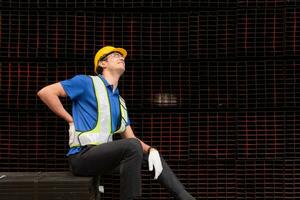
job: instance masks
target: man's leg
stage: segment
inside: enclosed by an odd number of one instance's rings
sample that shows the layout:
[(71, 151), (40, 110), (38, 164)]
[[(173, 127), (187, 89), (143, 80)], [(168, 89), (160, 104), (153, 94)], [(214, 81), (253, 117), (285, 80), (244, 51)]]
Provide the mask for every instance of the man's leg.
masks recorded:
[(97, 175), (106, 174), (110, 172), (115, 168), (120, 165), (120, 199), (125, 200), (132, 199), (136, 196), (141, 196), (141, 166), (143, 157), (143, 153), (141, 143), (136, 139), (132, 138), (130, 139), (124, 139), (111, 142), (91, 147), (87, 147), (77, 154), (70, 157), (69, 161), (72, 169), (72, 171), (75, 175), (86, 176), (93, 176)]
[[(195, 198), (188, 193), (185, 189), (183, 185), (176, 176), (165, 161), (161, 155), (160, 157), (162, 162), (163, 170), (159, 177), (158, 178), (158, 182), (161, 184), (170, 191), (170, 193), (174, 196), (176, 200), (196, 200)], [(144, 155), (144, 162), (147, 161), (148, 163), (148, 155)]]

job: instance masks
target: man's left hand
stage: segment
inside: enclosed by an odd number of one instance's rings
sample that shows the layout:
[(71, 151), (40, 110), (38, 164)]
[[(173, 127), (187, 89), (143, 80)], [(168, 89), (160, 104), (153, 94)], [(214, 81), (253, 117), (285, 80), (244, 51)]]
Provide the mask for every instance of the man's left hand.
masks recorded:
[(163, 169), (159, 153), (155, 148), (150, 148), (148, 160), (148, 163), (149, 171), (153, 171), (153, 168), (155, 168), (155, 175), (154, 179), (157, 179), (161, 173)]

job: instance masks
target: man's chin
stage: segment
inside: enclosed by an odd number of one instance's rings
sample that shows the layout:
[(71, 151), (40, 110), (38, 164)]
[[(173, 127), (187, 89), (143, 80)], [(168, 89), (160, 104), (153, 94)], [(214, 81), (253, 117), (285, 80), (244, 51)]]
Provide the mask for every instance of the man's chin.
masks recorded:
[(125, 71), (125, 64), (123, 64), (123, 66), (119, 69), (124, 71), (123, 72)]

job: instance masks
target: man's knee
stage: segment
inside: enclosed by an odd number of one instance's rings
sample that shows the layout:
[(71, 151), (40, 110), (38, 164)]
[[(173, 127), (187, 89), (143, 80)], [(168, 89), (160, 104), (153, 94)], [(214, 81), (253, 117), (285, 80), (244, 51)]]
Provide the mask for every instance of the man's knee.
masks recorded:
[(143, 151), (142, 146), (139, 140), (135, 138), (129, 138), (127, 139), (126, 140), (126, 146), (128, 150), (129, 151), (133, 153), (138, 154), (142, 159), (143, 155)]

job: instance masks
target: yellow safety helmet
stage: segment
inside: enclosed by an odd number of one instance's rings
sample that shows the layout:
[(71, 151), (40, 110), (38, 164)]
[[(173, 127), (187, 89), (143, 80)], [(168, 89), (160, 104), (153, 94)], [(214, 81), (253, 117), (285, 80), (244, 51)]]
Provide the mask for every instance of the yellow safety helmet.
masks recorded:
[(113, 52), (117, 52), (121, 54), (123, 56), (124, 60), (127, 55), (127, 51), (125, 49), (121, 48), (116, 48), (112, 46), (106, 46), (102, 48), (96, 53), (96, 54), (94, 58), (94, 72), (97, 73), (98, 66), (99, 68), (98, 62), (107, 55)]

